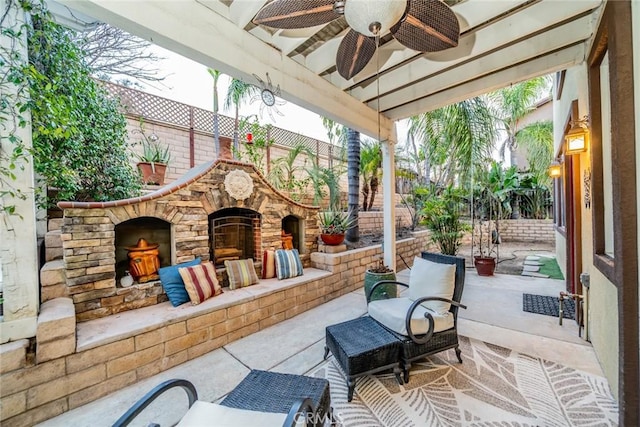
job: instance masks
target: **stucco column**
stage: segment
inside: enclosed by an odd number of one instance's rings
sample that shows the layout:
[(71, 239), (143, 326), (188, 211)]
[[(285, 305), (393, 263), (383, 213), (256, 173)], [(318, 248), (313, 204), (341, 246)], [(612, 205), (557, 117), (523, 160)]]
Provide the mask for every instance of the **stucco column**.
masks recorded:
[(383, 242), (384, 262), (387, 266), (395, 271), (396, 265), (396, 229), (395, 225), (396, 221), (395, 204), (395, 155), (394, 150), (397, 137), (395, 123), (392, 123), (392, 128), (389, 134), (391, 139), (382, 142), (382, 147), (383, 161), (382, 159), (383, 173), (382, 182), (383, 186), (384, 238)]
[[(25, 200), (7, 196), (0, 201), (5, 205), (16, 205), (16, 215), (1, 214), (0, 223), (0, 283), (2, 287), (4, 300), (4, 316), (0, 326), (0, 343), (35, 336), (38, 308), (38, 275), (35, 202), (33, 190), (34, 186), (34, 175), (32, 158), (15, 168), (16, 180), (9, 182), (13, 187), (22, 191)], [(24, 23), (24, 11), (15, 7), (15, 2), (4, 21), (2, 26), (17, 28)], [(32, 143), (30, 125), (23, 128), (18, 128), (16, 134), (22, 141), (28, 150)], [(26, 36), (21, 43), (14, 43), (14, 49), (19, 49), (20, 56), (27, 61)], [(14, 145), (4, 137), (1, 141), (3, 153), (11, 152)], [(0, 34), (0, 44), (7, 49), (11, 47), (12, 40)], [(0, 10), (6, 10), (7, 0), (0, 0)], [(31, 116), (28, 112), (21, 114), (29, 124)], [(12, 90), (11, 86), (7, 85), (3, 90)]]

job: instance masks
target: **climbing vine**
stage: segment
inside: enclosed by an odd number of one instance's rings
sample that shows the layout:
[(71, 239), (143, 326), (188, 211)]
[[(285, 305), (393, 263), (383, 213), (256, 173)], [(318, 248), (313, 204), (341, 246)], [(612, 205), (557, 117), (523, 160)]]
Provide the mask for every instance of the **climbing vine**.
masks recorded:
[[(47, 206), (59, 200), (91, 200), (102, 201), (129, 197), (138, 193), (141, 181), (129, 162), (130, 153), (126, 137), (126, 122), (117, 101), (108, 97), (106, 92), (91, 75), (91, 71), (85, 62), (82, 50), (73, 42), (72, 31), (54, 23), (42, 2), (21, 1), (18, 5), (12, 0), (8, 2), (28, 13), (28, 24), (16, 25), (17, 29), (5, 35), (15, 45), (7, 47), (8, 66), (11, 77), (0, 83), (18, 89), (7, 93), (7, 100), (2, 101), (3, 116), (14, 120), (14, 129), (8, 133), (13, 156), (22, 155), (18, 160), (24, 162), (32, 154), (34, 170), (39, 178), (36, 188), (55, 188), (55, 197), (42, 191), (36, 193), (38, 205)], [(18, 137), (17, 128), (28, 126), (24, 115), (28, 110), (31, 115), (32, 149), (27, 151)], [(28, 61), (26, 65), (19, 44), (25, 33), (27, 37)], [(0, 171), (4, 184), (15, 177)], [(19, 193), (7, 195), (19, 197)]]
[(24, 72), (26, 49), (24, 44), (26, 27), (19, 19), (20, 10), (28, 10), (31, 5), (11, 0), (3, 2), (5, 8), (1, 11), (0, 22), (0, 138), (0, 216), (17, 214), (14, 199), (26, 199), (25, 193), (14, 185), (17, 178), (16, 171), (23, 168), (29, 160), (29, 154), (20, 136), (20, 130), (27, 126), (25, 112), (28, 108), (28, 83)]

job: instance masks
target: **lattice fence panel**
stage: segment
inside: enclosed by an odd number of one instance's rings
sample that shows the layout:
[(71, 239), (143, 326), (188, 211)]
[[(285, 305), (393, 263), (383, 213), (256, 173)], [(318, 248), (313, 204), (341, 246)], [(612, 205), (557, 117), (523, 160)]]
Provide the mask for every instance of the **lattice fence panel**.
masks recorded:
[[(125, 109), (125, 113), (168, 124), (190, 128), (190, 111), (193, 111), (193, 124), (194, 130), (213, 134), (213, 112), (195, 107), (123, 86), (107, 82), (102, 82), (106, 90), (114, 96), (119, 98)], [(335, 146), (331, 149), (329, 143), (315, 139), (277, 127), (272, 127), (271, 136), (275, 144), (287, 147), (293, 147), (300, 143), (319, 155), (327, 157), (331, 154), (335, 157), (339, 154), (340, 148)], [(219, 115), (220, 135), (233, 137), (234, 119), (224, 115)]]

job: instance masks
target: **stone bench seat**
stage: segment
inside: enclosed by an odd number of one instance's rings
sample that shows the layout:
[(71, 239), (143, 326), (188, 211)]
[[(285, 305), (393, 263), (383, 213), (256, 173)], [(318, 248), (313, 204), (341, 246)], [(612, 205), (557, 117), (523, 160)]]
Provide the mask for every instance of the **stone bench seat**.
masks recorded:
[[(198, 305), (184, 304), (174, 308), (170, 302), (166, 302), (80, 323), (77, 324), (77, 342), (76, 351), (80, 352), (132, 337), (136, 337), (152, 331), (182, 322), (186, 322), (186, 334), (211, 325), (232, 322), (230, 326), (220, 328), (221, 333), (232, 333), (248, 326), (255, 325), (246, 335), (300, 313), (309, 308), (304, 305), (319, 297), (318, 290), (319, 282), (328, 277), (333, 276), (331, 272), (314, 268), (304, 268), (304, 275), (282, 280), (274, 279), (263, 279), (257, 284), (234, 290), (223, 288), (223, 294), (209, 299)], [(242, 321), (236, 320), (243, 315)], [(165, 340), (173, 339), (170, 335)]]

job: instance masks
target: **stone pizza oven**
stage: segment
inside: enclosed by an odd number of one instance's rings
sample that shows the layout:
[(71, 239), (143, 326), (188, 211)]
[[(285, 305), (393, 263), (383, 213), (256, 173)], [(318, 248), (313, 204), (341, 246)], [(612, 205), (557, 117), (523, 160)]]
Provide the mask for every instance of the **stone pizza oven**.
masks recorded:
[(167, 300), (159, 280), (125, 287), (120, 286), (120, 279), (128, 268), (127, 247), (135, 246), (140, 238), (158, 245), (160, 265), (165, 266), (192, 260), (199, 256), (203, 261), (214, 260), (219, 278), (225, 286), (224, 260), (253, 258), (255, 267), (260, 269), (263, 249), (281, 248), (282, 232), (293, 236), (293, 246), (299, 250), (304, 265), (309, 266), (311, 252), (317, 251), (317, 237), (320, 231), (317, 221), (318, 207), (303, 205), (292, 200), (272, 187), (252, 165), (225, 159), (220, 159), (194, 168), (181, 178), (168, 185), (141, 197), (108, 202), (60, 202), (59, 206), (64, 212), (62, 235), (64, 270), (66, 277), (67, 295), (73, 298), (78, 321), (84, 321), (162, 302)]

